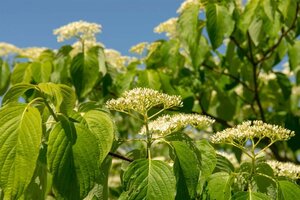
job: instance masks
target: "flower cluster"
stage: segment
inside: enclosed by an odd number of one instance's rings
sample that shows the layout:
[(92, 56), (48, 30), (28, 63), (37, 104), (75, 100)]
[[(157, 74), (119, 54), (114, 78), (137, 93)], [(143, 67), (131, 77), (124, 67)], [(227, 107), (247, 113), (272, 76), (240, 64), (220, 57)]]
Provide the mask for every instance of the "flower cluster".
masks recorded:
[(42, 47), (30, 47), (28, 48), (22, 49), (20, 53), (20, 55), (30, 59), (33, 60), (38, 59), (42, 52), (46, 50), (48, 48)]
[[(194, 114), (177, 114), (170, 116), (171, 115), (166, 115), (159, 117), (155, 120), (150, 122), (148, 126), (150, 132), (153, 133), (160, 135), (166, 135), (180, 130), (190, 125), (197, 128), (202, 129), (206, 128), (211, 125), (215, 121), (210, 118), (205, 116)], [(146, 127), (144, 126), (141, 130), (139, 134), (146, 134)]]
[(275, 175), (278, 176), (284, 176), (293, 179), (300, 179), (300, 166), (289, 162), (282, 162), (271, 160), (273, 161), (267, 161), (267, 164), (269, 164), (273, 170)]
[(156, 27), (154, 28), (154, 32), (157, 33), (166, 33), (166, 36), (172, 38), (176, 37), (176, 29), (178, 18), (170, 18), (170, 19), (160, 24)]
[(113, 49), (105, 49), (104, 51), (107, 62), (111, 64), (114, 67), (120, 70), (123, 70), (126, 63), (128, 63), (135, 59), (127, 56), (122, 56), (121, 53)]
[(139, 43), (134, 46), (133, 46), (130, 48), (130, 52), (135, 53), (141, 55), (147, 47), (148, 45), (148, 43), (146, 42), (143, 42)]
[(236, 142), (239, 144), (244, 144), (248, 139), (259, 138), (259, 139), (268, 138), (273, 142), (281, 140), (287, 140), (291, 138), (291, 137), (295, 135), (293, 131), (288, 130), (279, 126), (275, 125), (268, 124), (261, 121), (246, 121), (234, 128), (229, 128), (217, 133), (211, 137), (211, 141), (214, 143), (230, 143)]
[(183, 2), (179, 8), (178, 7), (177, 13), (181, 13), (185, 10), (190, 7), (193, 7), (198, 6), (200, 9), (201, 5), (200, 0), (187, 0)]
[(21, 50), (17, 47), (11, 44), (3, 42), (0, 42), (0, 56), (6, 56), (10, 54), (19, 54)]
[(58, 42), (62, 42), (69, 39), (74, 38), (80, 38), (81, 40), (85, 40), (96, 41), (95, 35), (101, 31), (101, 25), (95, 23), (91, 23), (80, 20), (80, 21), (70, 23), (66, 25), (54, 30), (52, 34), (57, 35), (57, 40)]
[(122, 112), (126, 112), (135, 111), (143, 115), (146, 115), (149, 110), (154, 107), (158, 105), (163, 105), (163, 108), (166, 109), (173, 107), (182, 106), (182, 101), (180, 96), (164, 94), (152, 89), (146, 88), (136, 88), (129, 91), (124, 92), (122, 96), (120, 98), (116, 99), (109, 100), (106, 104), (107, 108), (113, 110), (121, 111)]

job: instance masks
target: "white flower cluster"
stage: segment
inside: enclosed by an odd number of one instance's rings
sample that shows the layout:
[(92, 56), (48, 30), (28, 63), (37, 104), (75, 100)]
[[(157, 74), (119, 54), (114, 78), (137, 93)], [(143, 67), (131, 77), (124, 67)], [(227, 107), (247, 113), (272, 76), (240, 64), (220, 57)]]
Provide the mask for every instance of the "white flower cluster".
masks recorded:
[(107, 62), (108, 62), (114, 67), (120, 70), (126, 69), (124, 68), (126, 64), (127, 63), (131, 62), (135, 59), (127, 56), (122, 56), (121, 53), (113, 49), (105, 49), (104, 51)]
[(54, 30), (52, 34), (57, 35), (57, 40), (58, 42), (62, 42), (69, 39), (74, 38), (78, 38), (82, 40), (96, 41), (96, 37), (95, 36), (96, 34), (101, 32), (101, 25), (95, 23), (91, 23), (84, 21), (80, 20), (80, 21), (70, 23), (66, 25)]
[[(190, 125), (197, 128), (202, 129), (206, 128), (215, 122), (215, 121), (208, 117), (200, 115), (194, 114), (176, 114), (171, 116), (169, 115), (165, 115), (157, 118), (156, 120), (152, 121), (148, 124), (149, 131), (156, 134), (161, 135), (167, 135), (173, 132), (179, 131), (180, 130)], [(143, 135), (146, 134), (146, 127), (144, 126), (139, 133)]]
[(166, 36), (170, 38), (172, 38), (176, 37), (176, 30), (178, 18), (172, 18), (168, 19), (168, 20), (164, 22), (159, 24), (158, 26), (154, 28), (154, 32), (157, 33), (166, 33)]
[(136, 88), (129, 91), (124, 92), (122, 96), (120, 98), (116, 99), (109, 100), (106, 104), (106, 105), (108, 109), (126, 112), (135, 111), (143, 115), (147, 114), (148, 111), (152, 108), (158, 105), (163, 105), (163, 108), (166, 109), (173, 107), (182, 106), (182, 100), (180, 96), (174, 95), (168, 95), (149, 88)]
[(42, 52), (46, 50), (48, 48), (42, 47), (30, 47), (28, 48), (22, 49), (20, 53), (20, 55), (30, 59), (33, 60), (38, 59)]
[(275, 175), (278, 176), (284, 176), (293, 179), (300, 179), (300, 166), (289, 162), (281, 162), (272, 160), (270, 161), (266, 161), (266, 163), (270, 165), (273, 170)]
[(281, 140), (287, 140), (296, 134), (292, 130), (288, 130), (277, 125), (273, 125), (262, 122), (263, 121), (256, 121), (246, 121), (234, 128), (229, 128), (217, 133), (211, 137), (211, 141), (214, 143), (229, 143), (236, 142), (240, 144), (244, 144), (248, 139), (253, 138), (260, 138), (258, 139), (268, 138), (272, 140), (273, 142)]
[(183, 2), (179, 8), (178, 7), (177, 13), (181, 13), (185, 10), (190, 7), (198, 6), (200, 8), (201, 5), (200, 0), (187, 0)]
[(140, 43), (139, 43), (131, 47), (129, 51), (133, 53), (135, 53), (141, 55), (147, 47), (148, 45), (148, 43), (146, 42), (142, 42)]
[(22, 49), (20, 49), (14, 45), (8, 43), (2, 42), (0, 42), (0, 56), (6, 56), (12, 54), (19, 54), (21, 50)]

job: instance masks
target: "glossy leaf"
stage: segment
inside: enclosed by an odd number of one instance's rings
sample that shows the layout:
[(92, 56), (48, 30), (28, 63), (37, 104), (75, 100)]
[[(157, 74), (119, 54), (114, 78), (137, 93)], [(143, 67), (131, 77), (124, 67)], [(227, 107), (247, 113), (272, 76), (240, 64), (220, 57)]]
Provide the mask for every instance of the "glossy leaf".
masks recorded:
[(6, 104), (12, 102), (17, 102), (22, 95), (27, 91), (31, 89), (35, 89), (37, 88), (33, 85), (29, 84), (22, 83), (24, 84), (17, 84), (11, 87), (8, 91), (3, 98), (3, 104)]
[(115, 130), (114, 124), (110, 116), (107, 114), (101, 111), (97, 110), (93, 110), (86, 112), (83, 116), (86, 121), (88, 126), (90, 130), (97, 138), (97, 142), (99, 146), (100, 156), (100, 163), (102, 162), (107, 155), (111, 149), (114, 138), (114, 134)]
[(282, 181), (278, 181), (280, 189), (280, 193), (282, 193), (278, 196), (282, 197), (279, 199), (286, 199), (284, 200), (293, 199), (298, 199), (300, 195), (300, 189), (299, 185), (296, 184), (289, 181), (283, 180)]
[(234, 196), (233, 194), (232, 200), (270, 200), (273, 199), (265, 194), (257, 192), (237, 192)]
[(170, 200), (174, 200), (175, 196), (175, 186), (176, 182), (171, 167), (164, 162), (158, 160), (144, 159), (136, 160), (129, 165), (123, 176), (124, 186), (125, 191), (120, 199), (125, 199), (129, 200), (138, 199), (145, 199), (154, 200), (159, 199)]
[(10, 79), (10, 69), (8, 63), (5, 62), (0, 59), (0, 95), (3, 95), (6, 91), (8, 87), (10, 82), (9, 83)]
[(56, 108), (57, 113), (58, 112), (65, 113), (65, 114), (70, 113), (73, 109), (75, 105), (76, 100), (76, 96), (75, 93), (72, 88), (66, 85), (61, 84), (47, 83), (40, 83), (38, 86), (39, 89), (45, 94), (49, 96)]
[[(183, 199), (181, 198), (189, 199), (193, 199), (196, 197), (196, 193), (197, 185), (199, 179), (201, 162), (200, 161), (200, 156), (198, 157), (196, 153), (196, 149), (192, 150), (194, 149), (188, 144), (184, 142), (177, 141), (173, 141), (171, 144), (174, 149), (176, 156), (175, 164), (174, 169), (176, 175), (177, 173), (177, 190), (176, 199)], [(189, 194), (185, 194), (185, 191), (182, 195), (183, 190), (187, 190)]]
[(36, 108), (28, 106), (24, 104), (10, 104), (0, 109), (0, 186), (4, 191), (4, 199), (18, 199), (23, 193), (30, 182), (35, 170), (36, 163), (38, 158), (42, 135), (42, 125), (40, 113)]
[(76, 93), (79, 98), (84, 98), (90, 92), (91, 92), (96, 83), (98, 79), (99, 72), (98, 51), (99, 50), (95, 48), (91, 48), (88, 52), (84, 53), (80, 53), (74, 57), (72, 61), (70, 71), (71, 69), (71, 75), (73, 82), (74, 85), (76, 89)]
[(231, 198), (231, 178), (229, 174), (225, 172), (218, 172), (213, 174), (209, 177), (208, 182), (207, 188), (208, 190), (210, 199), (226, 200)]
[(202, 161), (201, 170), (201, 175), (207, 178), (207, 177), (211, 175), (215, 168), (217, 163), (216, 153), (214, 148), (211, 146), (207, 140), (202, 139), (202, 140), (197, 141), (196, 145), (199, 150), (201, 153), (201, 163)]
[(48, 144), (47, 161), (49, 169), (53, 176), (53, 186), (58, 195), (66, 199), (70, 199), (75, 200), (84, 198), (94, 186), (95, 181), (99, 174), (99, 157), (100, 155), (96, 136), (92, 133), (84, 126), (80, 124), (74, 124), (61, 115), (60, 120), (62, 121), (58, 122), (50, 133)]
[(228, 10), (225, 6), (214, 3), (209, 3), (206, 8), (207, 26), (207, 31), (213, 48), (215, 49), (219, 47), (222, 43), (224, 38), (224, 36), (229, 36), (232, 32), (234, 28), (234, 22), (229, 11)]

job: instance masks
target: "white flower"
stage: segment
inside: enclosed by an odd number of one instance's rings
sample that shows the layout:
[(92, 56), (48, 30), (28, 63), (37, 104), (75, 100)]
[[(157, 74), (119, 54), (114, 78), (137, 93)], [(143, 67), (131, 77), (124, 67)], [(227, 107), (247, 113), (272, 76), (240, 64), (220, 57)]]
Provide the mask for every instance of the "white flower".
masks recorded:
[(178, 18), (171, 18), (166, 21), (160, 24), (156, 27), (154, 28), (154, 32), (157, 33), (166, 33), (166, 36), (170, 38), (172, 38), (176, 37), (176, 29)]
[(101, 24), (91, 23), (84, 21), (80, 20), (80, 21), (70, 23), (66, 25), (54, 30), (52, 34), (57, 35), (57, 40), (58, 42), (62, 42), (69, 39), (74, 38), (78, 38), (81, 40), (85, 40), (96, 41), (96, 37), (95, 36), (96, 34), (101, 32)]
[[(215, 121), (210, 118), (205, 116), (194, 114), (177, 114), (170, 116), (171, 115), (166, 115), (159, 117), (155, 120), (150, 122), (148, 125), (149, 131), (156, 134), (161, 135), (166, 135), (180, 130), (190, 125), (197, 128), (202, 129), (206, 128), (211, 125)], [(139, 134), (146, 134), (146, 127), (144, 126), (141, 130)]]
[(19, 54), (21, 50), (22, 49), (20, 49), (14, 45), (8, 43), (2, 42), (0, 42), (0, 56), (6, 56), (10, 54)]
[(266, 163), (270, 165), (273, 170), (275, 175), (278, 176), (284, 176), (293, 179), (300, 179), (300, 166), (293, 163), (287, 162), (283, 163), (285, 162), (274, 161), (275, 160), (271, 161), (266, 161)]
[(187, 0), (183, 2), (179, 8), (178, 7), (177, 13), (181, 13), (185, 10), (190, 7), (198, 6), (200, 10), (200, 7), (202, 7), (200, 1), (201, 0)]
[(28, 48), (22, 49), (20, 53), (20, 55), (28, 58), (32, 60), (38, 59), (42, 52), (48, 49), (44, 47), (30, 47)]
[(106, 61), (112, 65), (112, 66), (117, 68), (117, 69), (121, 70), (125, 69), (125, 65), (135, 59), (127, 56), (122, 56), (121, 53), (113, 49), (105, 49), (104, 51), (106, 59)]
[(124, 92), (120, 98), (116, 99), (109, 100), (106, 104), (107, 108), (113, 110), (121, 111), (122, 112), (126, 112), (135, 111), (143, 115), (146, 115), (148, 111), (152, 108), (156, 106), (162, 105), (164, 109), (168, 109), (169, 108), (178, 106), (182, 106), (182, 101), (180, 96), (164, 94), (152, 89), (146, 88), (136, 88), (129, 91)]
[(211, 141), (214, 143), (236, 143), (241, 144), (243, 145), (248, 139), (252, 138), (260, 138), (258, 139), (268, 138), (272, 140), (273, 142), (281, 140), (287, 140), (294, 136), (295, 134), (294, 132), (276, 125), (273, 125), (265, 123), (261, 121), (246, 121), (234, 128), (229, 128), (217, 133), (211, 137)]
[(146, 42), (142, 42), (140, 43), (139, 43), (131, 47), (129, 51), (133, 53), (135, 53), (141, 55), (147, 47), (148, 45), (148, 43)]

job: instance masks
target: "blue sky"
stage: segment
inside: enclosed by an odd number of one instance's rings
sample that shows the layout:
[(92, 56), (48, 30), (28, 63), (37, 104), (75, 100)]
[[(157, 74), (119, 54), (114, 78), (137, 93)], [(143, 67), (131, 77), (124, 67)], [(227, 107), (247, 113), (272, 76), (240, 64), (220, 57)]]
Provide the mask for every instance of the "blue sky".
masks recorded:
[(99, 41), (105, 44), (106, 48), (113, 48), (120, 51), (124, 54), (128, 54), (128, 49), (132, 46), (140, 42), (147, 41), (153, 41), (165, 36), (153, 33), (153, 28), (160, 23), (172, 17), (177, 16), (176, 10), (184, 0), (44, 0), (4, 0), (1, 2), (0, 19), (0, 42), (7, 42), (23, 48), (33, 46), (42, 46), (52, 48), (57, 48), (62, 45), (56, 42), (56, 38), (52, 33), (53, 29), (57, 28), (70, 22), (81, 20), (98, 23), (102, 25), (103, 31), (98, 37)]

